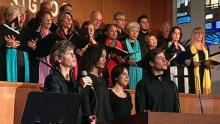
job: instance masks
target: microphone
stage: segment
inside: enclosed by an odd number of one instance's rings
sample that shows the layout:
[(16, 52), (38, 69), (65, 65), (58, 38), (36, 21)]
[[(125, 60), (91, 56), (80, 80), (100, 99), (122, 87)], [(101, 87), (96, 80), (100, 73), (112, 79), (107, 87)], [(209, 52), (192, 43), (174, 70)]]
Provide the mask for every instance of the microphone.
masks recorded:
[[(87, 71), (83, 70), (82, 72), (81, 70), (81, 76), (84, 77), (88, 76), (88, 75)], [(91, 84), (91, 89), (94, 90), (94, 88)]]

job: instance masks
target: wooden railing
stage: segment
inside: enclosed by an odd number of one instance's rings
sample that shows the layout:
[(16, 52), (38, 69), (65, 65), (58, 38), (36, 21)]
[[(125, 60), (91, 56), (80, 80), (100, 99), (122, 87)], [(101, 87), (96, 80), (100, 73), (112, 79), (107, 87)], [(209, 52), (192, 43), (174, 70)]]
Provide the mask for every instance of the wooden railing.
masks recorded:
[[(200, 113), (201, 115), (201, 107), (203, 110), (203, 114), (209, 114), (213, 115), (217, 114), (220, 115), (220, 96), (212, 96), (202, 95), (200, 96), (196, 94), (184, 94), (180, 93), (179, 96), (180, 101), (180, 105), (181, 113)], [(135, 90), (126, 90), (129, 91), (132, 97), (132, 100), (133, 106), (131, 114), (133, 115), (136, 114), (135, 109)], [(201, 100), (201, 105), (200, 102), (200, 98)]]
[(41, 87), (39, 84), (25, 83), (16, 83), (4, 82), (0, 81), (0, 124), (20, 124), (21, 119), (24, 109), (28, 93), (32, 91), (41, 92)]

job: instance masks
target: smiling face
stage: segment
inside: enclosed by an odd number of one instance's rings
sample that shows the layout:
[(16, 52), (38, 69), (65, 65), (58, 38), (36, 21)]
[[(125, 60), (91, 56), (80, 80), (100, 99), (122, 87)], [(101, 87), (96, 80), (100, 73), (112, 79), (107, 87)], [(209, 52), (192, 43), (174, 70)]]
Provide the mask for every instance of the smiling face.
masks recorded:
[(125, 68), (124, 67), (123, 71), (116, 79), (117, 82), (115, 82), (119, 84), (119, 85), (124, 87), (128, 85), (129, 79), (129, 74), (127, 69)]
[(153, 35), (149, 37), (148, 40), (148, 45), (150, 50), (153, 49), (155, 49), (157, 45), (157, 38)]

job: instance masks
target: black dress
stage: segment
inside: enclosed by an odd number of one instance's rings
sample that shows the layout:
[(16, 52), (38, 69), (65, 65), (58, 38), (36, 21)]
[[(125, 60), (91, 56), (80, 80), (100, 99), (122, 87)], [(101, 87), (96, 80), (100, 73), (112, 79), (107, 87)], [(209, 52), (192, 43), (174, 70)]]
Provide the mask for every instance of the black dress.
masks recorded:
[(105, 124), (113, 118), (112, 111), (111, 112), (111, 107), (109, 99), (109, 95), (107, 87), (107, 83), (105, 81), (102, 77), (98, 77), (92, 74), (88, 74), (88, 76), (92, 79), (93, 83), (92, 86), (95, 88), (93, 89), (89, 87), (86, 87), (85, 89), (88, 94), (90, 102), (90, 110), (92, 115), (96, 115), (96, 119), (97, 124)]
[(114, 118), (116, 118), (127, 117), (131, 115), (132, 106), (132, 102), (130, 93), (126, 91), (125, 92), (127, 96), (126, 98), (122, 98), (117, 96), (112, 90), (109, 90), (109, 94), (111, 106)]
[[(196, 92), (195, 87), (195, 83), (194, 68), (193, 63), (194, 63), (192, 58), (191, 64), (191, 66), (190, 64), (188, 71), (189, 69), (189, 75), (190, 85), (189, 83), (190, 89), (189, 89), (190, 91), (188, 92), (195, 94), (195, 90)], [(201, 65), (199, 69), (200, 77), (200, 82), (201, 92), (203, 95), (203, 87), (202, 89), (203, 85), (203, 79), (205, 67)], [(203, 51), (204, 50), (198, 50), (199, 61), (201, 61), (205, 60), (205, 55)]]
[(45, 81), (44, 86), (44, 91), (47, 92), (63, 93), (67, 93), (76, 94), (80, 95), (82, 99), (81, 104), (80, 110), (78, 115), (77, 124), (83, 124), (88, 123), (88, 118), (90, 115), (89, 104), (89, 99), (84, 89), (80, 86), (79, 86), (78, 82), (74, 81), (69, 81), (65, 79), (61, 73), (55, 70), (49, 75), (48, 75)]
[[(17, 56), (14, 56), (14, 59), (16, 58), (17, 59), (17, 63), (16, 61), (12, 64), (17, 64), (17, 82), (29, 82), (29, 80), (25, 79), (25, 74), (29, 76), (29, 73), (27, 72), (25, 72), (25, 68), (30, 68), (29, 67), (29, 64), (27, 64), (27, 67), (25, 67), (25, 61), (27, 62), (28, 61), (28, 57), (25, 58), (24, 53), (24, 52), (28, 52), (27, 49), (26, 43), (24, 38), (23, 33), (25, 31), (29, 29), (25, 26), (24, 26), (21, 28), (15, 28), (17, 27), (11, 28), (14, 27), (9, 24), (3, 24), (1, 25), (0, 26), (0, 31), (1, 29), (0, 36), (0, 51), (1, 49), (0, 56), (1, 63), (0, 66), (0, 80), (3, 81), (11, 81), (7, 79), (7, 68), (6, 68), (8, 63), (6, 57), (7, 57), (6, 53), (7, 53), (6, 51), (11, 48), (6, 47), (6, 43), (5, 36), (7, 36), (7, 35), (11, 36), (13, 35), (16, 39), (16, 40), (20, 41), (20, 46), (16, 48)], [(14, 61), (15, 60), (10, 60), (10, 61)], [(12, 70), (15, 71), (15, 69)]]
[(168, 79), (164, 76), (162, 77), (162, 81), (159, 80), (158, 77), (154, 76), (152, 73), (148, 72), (148, 74), (143, 77), (143, 78), (138, 84), (136, 88), (136, 94), (135, 98), (136, 106), (136, 112), (138, 113), (147, 111), (162, 112), (179, 112), (179, 101), (176, 87), (173, 81), (172, 81)]
[[(184, 85), (188, 84), (189, 80), (188, 73), (188, 68), (186, 68), (185, 64), (179, 65), (181, 64), (176, 63), (175, 58), (174, 60), (170, 62), (170, 66), (166, 72), (170, 77), (171, 75), (171, 80), (173, 80), (176, 84), (178, 88), (178, 92), (181, 93), (186, 93), (184, 92), (188, 93), (188, 85), (186, 86)], [(180, 53), (181, 55), (181, 52), (185, 52), (185, 48), (181, 45), (179, 44), (178, 50), (175, 46), (173, 42), (169, 47), (169, 45), (170, 41), (168, 44), (169, 48), (166, 50), (169, 51), (167, 54), (177, 54), (177, 57)]]

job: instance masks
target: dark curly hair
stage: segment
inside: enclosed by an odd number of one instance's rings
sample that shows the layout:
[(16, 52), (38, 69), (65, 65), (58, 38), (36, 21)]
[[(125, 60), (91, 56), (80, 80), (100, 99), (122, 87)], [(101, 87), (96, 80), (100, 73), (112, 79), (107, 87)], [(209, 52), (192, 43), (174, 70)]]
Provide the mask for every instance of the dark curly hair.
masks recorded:
[(124, 64), (121, 64), (117, 65), (113, 68), (111, 72), (111, 76), (112, 84), (115, 85), (117, 80), (115, 79), (119, 78), (117, 77), (123, 73), (124, 69), (127, 69), (127, 66)]

